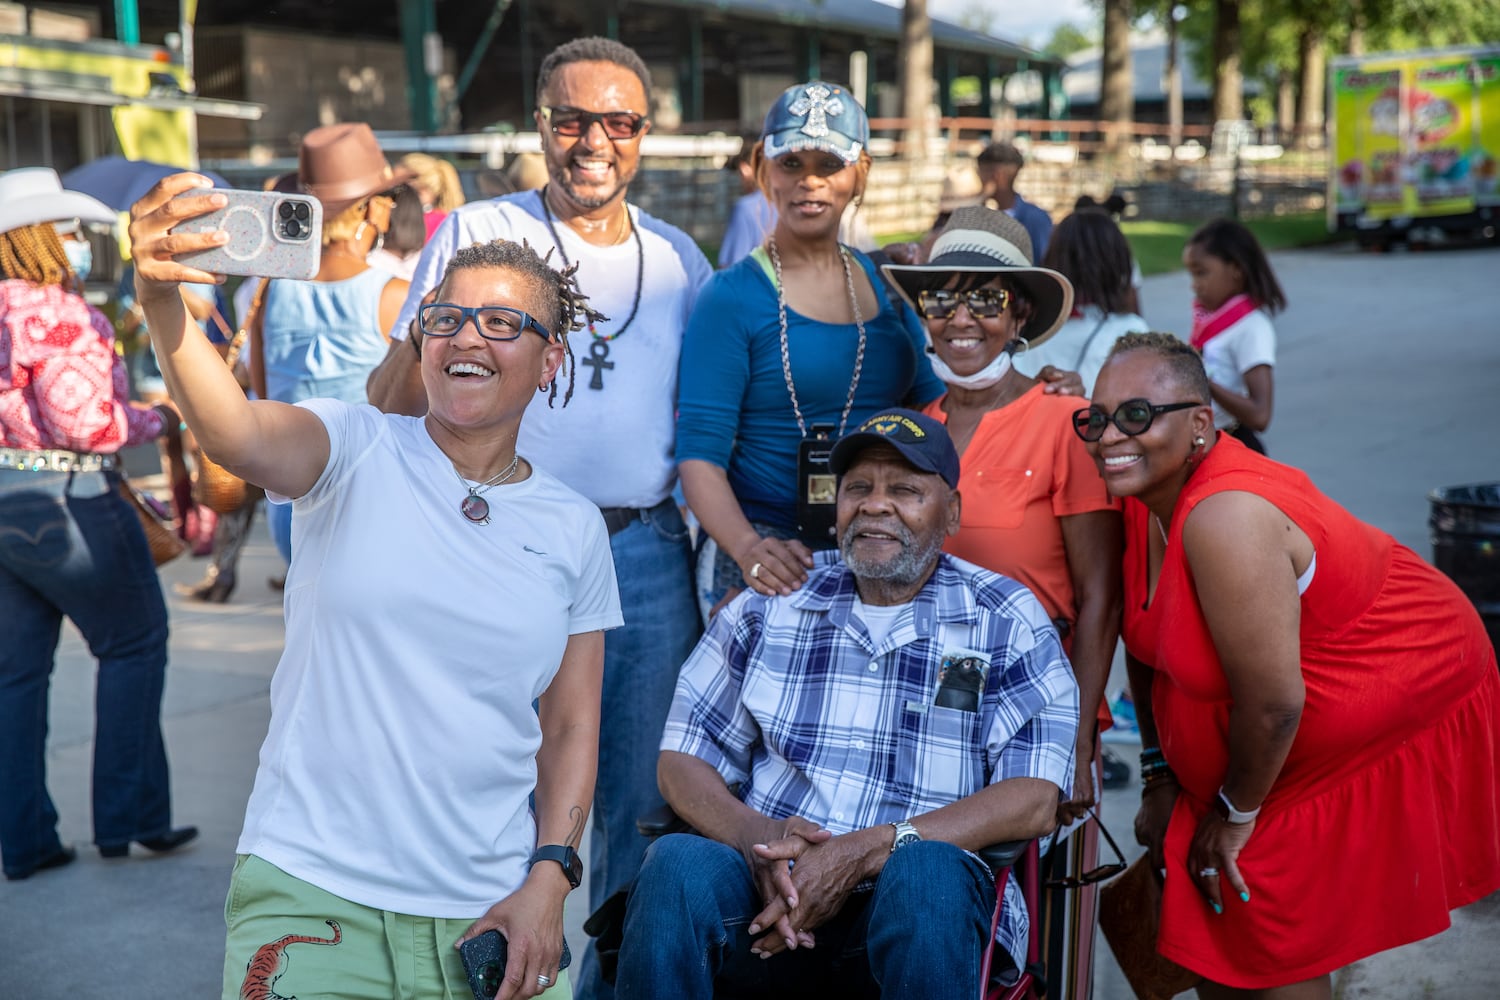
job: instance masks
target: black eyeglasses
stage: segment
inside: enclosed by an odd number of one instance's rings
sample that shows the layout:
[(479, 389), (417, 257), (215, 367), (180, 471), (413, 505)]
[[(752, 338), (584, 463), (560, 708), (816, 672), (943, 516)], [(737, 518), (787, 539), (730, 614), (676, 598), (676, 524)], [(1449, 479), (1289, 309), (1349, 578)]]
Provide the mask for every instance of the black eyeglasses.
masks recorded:
[(504, 342), (516, 340), (528, 327), (549, 341), (553, 338), (550, 332), (525, 311), (503, 306), (466, 307), (448, 303), (428, 303), (419, 309), (418, 317), (419, 329), (424, 336), (437, 337), (452, 337), (457, 335), (466, 322), (472, 321), (479, 334), (487, 340)]
[(948, 319), (954, 316), (960, 303), (966, 306), (970, 314), (976, 318), (995, 318), (1005, 311), (1011, 301), (1011, 292), (1002, 288), (980, 288), (965, 292), (946, 290), (924, 291), (919, 294), (918, 300), (923, 316), (930, 319)]
[(1108, 424), (1112, 421), (1121, 432), (1128, 436), (1135, 436), (1145, 433), (1152, 425), (1156, 416), (1166, 413), (1206, 405), (1195, 401), (1166, 404), (1152, 404), (1148, 399), (1138, 398), (1122, 402), (1111, 415), (1095, 404), (1073, 413), (1073, 428), (1081, 439), (1087, 442), (1096, 442), (1101, 439)]
[(1125, 871), (1128, 866), (1123, 853), (1114, 840), (1095, 809), (1089, 809), (1089, 815), (1098, 826), (1101, 833), (1118, 860), (1114, 863), (1101, 865), (1081, 875), (1050, 879), (1044, 882), (1044, 888), (1073, 889), (1105, 881)]
[(638, 136), (649, 120), (643, 115), (629, 111), (593, 112), (567, 107), (543, 107), (541, 110), (553, 133), (567, 137), (579, 137), (588, 132), (596, 121), (602, 125), (606, 136), (612, 140), (627, 140)]

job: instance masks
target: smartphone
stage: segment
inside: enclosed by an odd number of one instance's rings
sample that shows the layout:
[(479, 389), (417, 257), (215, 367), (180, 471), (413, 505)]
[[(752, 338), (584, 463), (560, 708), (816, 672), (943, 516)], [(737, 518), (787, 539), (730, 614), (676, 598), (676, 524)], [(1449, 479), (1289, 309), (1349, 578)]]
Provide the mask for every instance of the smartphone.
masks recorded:
[(178, 256), (180, 262), (214, 273), (276, 278), (311, 279), (319, 270), (321, 251), (322, 205), (316, 198), (306, 195), (272, 192), (202, 188), (184, 192), (180, 197), (216, 193), (224, 195), (229, 203), (216, 211), (185, 221), (172, 229), (173, 233), (204, 233), (222, 230), (230, 234), (228, 243), (212, 249)]
[[(507, 956), (508, 940), (497, 930), (492, 929), (463, 943), (460, 947), (460, 954), (473, 996), (477, 1000), (492, 1000), (498, 993), (503, 982)], [(571, 961), (571, 955), (565, 939), (559, 964), (559, 970), (567, 969)]]

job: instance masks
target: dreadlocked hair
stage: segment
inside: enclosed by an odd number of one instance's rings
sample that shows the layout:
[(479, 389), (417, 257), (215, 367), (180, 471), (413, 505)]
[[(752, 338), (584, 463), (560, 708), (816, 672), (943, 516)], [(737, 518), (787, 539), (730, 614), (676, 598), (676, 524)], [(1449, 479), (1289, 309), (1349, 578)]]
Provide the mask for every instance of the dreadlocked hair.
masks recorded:
[[(566, 334), (608, 320), (607, 316), (590, 307), (576, 280), (577, 263), (558, 269), (550, 265), (551, 251), (540, 257), (524, 239), (519, 243), (499, 239), (475, 244), (456, 251), (445, 269), (443, 285), (455, 271), (471, 269), (497, 269), (517, 272), (537, 287), (548, 307), (548, 316), (538, 318), (558, 339), (564, 348), (567, 358), (568, 388), (561, 403), (565, 407), (573, 396), (576, 377), (576, 357)], [(552, 407), (558, 395), (557, 379), (551, 382), (548, 404)]]
[(54, 227), (49, 222), (19, 227), (0, 233), (0, 274), (7, 278), (24, 280), (39, 285), (68, 285), (74, 276)]
[(1198, 350), (1170, 333), (1156, 332), (1132, 332), (1119, 337), (1110, 351), (1106, 361), (1106, 366), (1119, 357), (1134, 351), (1146, 351), (1156, 356), (1164, 363), (1178, 385), (1206, 406), (1211, 403), (1210, 382)]

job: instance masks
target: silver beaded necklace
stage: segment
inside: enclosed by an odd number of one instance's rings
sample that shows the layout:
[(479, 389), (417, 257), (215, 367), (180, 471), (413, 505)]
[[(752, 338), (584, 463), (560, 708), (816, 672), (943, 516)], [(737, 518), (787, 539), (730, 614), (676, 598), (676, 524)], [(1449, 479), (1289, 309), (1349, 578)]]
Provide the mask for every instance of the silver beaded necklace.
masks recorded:
[[(792, 374), (789, 355), (787, 308), (783, 285), (782, 266), (774, 234), (768, 238), (768, 250), (775, 272), (780, 331), (780, 350), (784, 377), (800, 432), (804, 439), (807, 435), (807, 428), (798, 400)], [(851, 310), (858, 333), (857, 353), (848, 394), (842, 413), (837, 436), (842, 437), (854, 402), (857, 388), (861, 375), (867, 340), (866, 333), (853, 282), (847, 249), (840, 245), (839, 252), (847, 287)]]

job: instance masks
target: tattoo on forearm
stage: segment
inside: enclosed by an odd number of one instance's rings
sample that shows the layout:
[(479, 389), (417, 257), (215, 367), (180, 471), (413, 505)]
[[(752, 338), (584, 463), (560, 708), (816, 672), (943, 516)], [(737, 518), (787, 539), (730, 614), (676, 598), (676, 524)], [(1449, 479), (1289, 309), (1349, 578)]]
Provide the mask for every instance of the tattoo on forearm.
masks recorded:
[(585, 811), (577, 805), (570, 808), (569, 814), (575, 822), (565, 842), (576, 848), (581, 844), (581, 838), (585, 817)]

